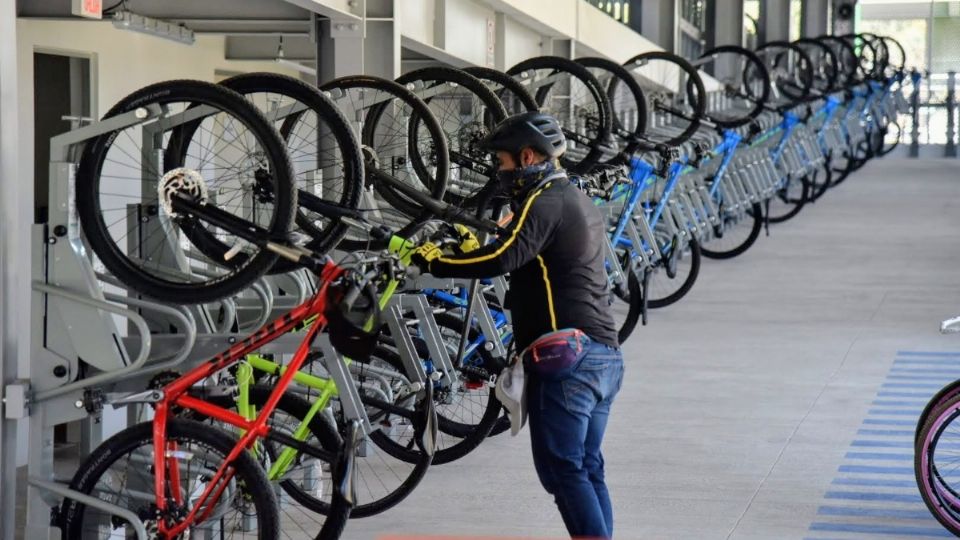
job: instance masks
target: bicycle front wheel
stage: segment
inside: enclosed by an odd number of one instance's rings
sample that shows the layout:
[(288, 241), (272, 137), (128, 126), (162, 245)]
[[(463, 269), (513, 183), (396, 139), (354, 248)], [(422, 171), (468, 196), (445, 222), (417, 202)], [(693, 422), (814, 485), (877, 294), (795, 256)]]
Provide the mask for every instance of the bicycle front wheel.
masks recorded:
[[(80, 466), (70, 484), (70, 488), (133, 512), (142, 520), (148, 531), (156, 527), (157, 509), (153, 495), (154, 471), (153, 423), (144, 422), (123, 430), (100, 445)], [(228, 467), (222, 492), (218, 498), (200, 507), (197, 515), (209, 514), (204, 521), (192, 524), (189, 536), (207, 534), (242, 539), (271, 539), (279, 537), (280, 529), (276, 498), (263, 471), (249, 452), (242, 452)], [(181, 484), (179, 494), (169, 493), (168, 511), (169, 517), (186, 515), (193, 510), (198, 496), (208, 488), (213, 476), (222, 465), (237, 442), (225, 432), (194, 421), (174, 419), (168, 422), (167, 433), (171, 457), (167, 457), (168, 474), (177, 466)], [(136, 537), (132, 527), (115, 516), (73, 500), (64, 500), (60, 515), (63, 540), (76, 540)]]

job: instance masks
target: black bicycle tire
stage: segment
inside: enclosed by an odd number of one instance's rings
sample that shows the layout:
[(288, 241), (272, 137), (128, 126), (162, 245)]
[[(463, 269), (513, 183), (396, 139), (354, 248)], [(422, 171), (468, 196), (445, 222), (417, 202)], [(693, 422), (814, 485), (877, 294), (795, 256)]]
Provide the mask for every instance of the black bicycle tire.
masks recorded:
[(687, 294), (692, 288), (698, 277), (701, 265), (701, 248), (697, 238), (690, 238), (688, 244), (691, 260), (691, 270), (678, 289), (672, 293), (662, 298), (656, 299), (652, 298), (648, 299), (648, 308), (655, 309), (665, 307), (677, 302)]
[[(813, 64), (808, 55), (798, 46), (793, 43), (785, 41), (770, 41), (757, 48), (757, 53), (770, 48), (778, 47), (794, 51), (799, 57), (801, 61), (805, 61), (808, 67), (807, 72), (810, 76), (802, 78), (804, 79), (800, 87), (800, 93), (796, 95), (785, 95), (790, 102), (788, 109), (817, 97), (812, 95), (813, 83)], [(776, 84), (771, 80), (771, 85)]]
[[(838, 62), (835, 54), (831, 48), (820, 40), (809, 38), (802, 38), (792, 42), (799, 46), (806, 44), (815, 47), (825, 53), (826, 57), (831, 59), (830, 62), (833, 68), (833, 73), (825, 79), (826, 83), (824, 88), (819, 89), (821, 92), (828, 93), (838, 89), (839, 69)], [(817, 70), (815, 70), (815, 79), (817, 78), (816, 75)], [(817, 64), (812, 62), (814, 66)]]
[[(404, 85), (417, 81), (433, 81), (454, 83), (474, 94), (487, 108), (486, 112), (489, 117), (484, 119), (491, 122), (491, 130), (508, 116), (506, 109), (503, 104), (493, 91), (478, 78), (463, 70), (444, 67), (427, 67), (408, 72), (395, 80)], [(493, 181), (492, 174), (484, 187), (479, 190), (471, 196), (464, 198), (452, 193), (448, 184), (444, 199), (448, 202), (462, 208), (476, 208), (480, 205), (481, 196)], [(419, 157), (419, 153), (415, 152), (416, 144), (412, 144), (410, 154), (413, 168), (419, 174), (421, 170), (426, 173), (423, 162)], [(410, 139), (412, 143), (417, 132), (419, 117), (411, 114), (409, 125)], [(451, 145), (448, 137), (448, 149)], [(424, 100), (429, 105), (430, 100)]]
[(522, 112), (534, 112), (540, 109), (533, 95), (515, 79), (504, 72), (495, 69), (478, 66), (470, 66), (462, 69), (466, 72), (483, 81), (488, 81), (501, 86), (514, 95), (523, 106), (525, 111), (506, 111), (510, 114), (518, 114)]
[[(315, 87), (289, 76), (270, 73), (251, 73), (234, 76), (219, 83), (242, 94), (259, 92), (273, 92), (293, 98), (311, 108), (329, 129), (343, 155), (344, 178), (349, 180), (344, 183), (344, 190), (339, 201), (330, 203), (346, 209), (356, 209), (360, 200), (364, 175), (364, 164), (357, 139), (347, 119), (331, 99)], [(339, 219), (330, 216), (331, 225), (321, 230), (311, 225), (302, 212), (297, 211), (296, 224), (313, 239), (305, 247), (319, 253), (325, 253), (338, 243), (347, 232), (348, 226)], [(290, 131), (303, 112), (299, 112), (286, 118), (279, 131), (285, 140), (289, 137)], [(288, 272), (296, 266), (282, 258), (275, 267), (275, 271), (285, 271), (276, 267), (285, 265)]]
[(644, 292), (635, 271), (631, 270), (627, 272), (627, 283), (629, 298), (627, 302), (628, 308), (627, 315), (621, 324), (618, 330), (618, 341), (620, 345), (623, 345), (631, 335), (635, 329), (642, 316), (644, 303), (643, 302), (643, 296)]
[[(135, 449), (139, 443), (153, 444), (153, 422), (144, 422), (124, 429), (102, 443), (81, 463), (69, 485), (70, 489), (89, 495), (100, 477), (118, 457), (124, 456), (127, 450)], [(257, 512), (257, 526), (262, 527), (260, 535), (261, 540), (277, 538), (281, 530), (276, 497), (262, 468), (248, 451), (242, 451), (234, 462), (235, 475), (249, 483), (249, 492)], [(167, 423), (167, 438), (175, 441), (178, 437), (199, 442), (227, 455), (233, 450), (236, 440), (226, 432), (192, 420), (172, 418)], [(60, 510), (59, 517), (64, 540), (72, 540), (81, 537), (82, 517), (86, 506), (72, 499), (65, 499)]]
[[(647, 106), (643, 91), (632, 74), (621, 65), (605, 58), (597, 57), (579, 57), (575, 61), (587, 67), (605, 70), (613, 74), (610, 83), (606, 86), (607, 101), (610, 107), (610, 113), (612, 124), (612, 130), (620, 130), (627, 132), (623, 127), (615, 110), (613, 97), (617, 84), (624, 84), (633, 96), (637, 106), (637, 127), (625, 137), (620, 137), (625, 139), (626, 144), (620, 151), (622, 155), (631, 156), (640, 149), (640, 142), (643, 138), (646, 131), (647, 111)], [(620, 156), (618, 155), (607, 161), (620, 161)]]
[(754, 202), (748, 214), (752, 219), (751, 229), (749, 234), (742, 243), (727, 250), (712, 250), (707, 247), (709, 243), (705, 246), (701, 246), (700, 251), (703, 256), (710, 259), (723, 260), (734, 258), (745, 252), (752, 246), (753, 246), (760, 235), (763, 225), (762, 208), (760, 203)]
[[(651, 51), (637, 55), (626, 61), (623, 65), (627, 66), (642, 60), (661, 60), (677, 64), (689, 77), (699, 97), (693, 111), (693, 118), (688, 120), (689, 124), (681, 133), (666, 140), (662, 143), (669, 146), (678, 145), (688, 140), (699, 128), (706, 111), (706, 91), (698, 71), (682, 57), (665, 51)], [(687, 93), (689, 98), (689, 87)]]
[(733, 121), (717, 119), (710, 116), (709, 113), (705, 113), (705, 117), (711, 122), (725, 128), (731, 129), (743, 126), (753, 121), (762, 113), (766, 110), (766, 104), (769, 99), (770, 89), (770, 79), (768, 71), (762, 60), (752, 51), (743, 47), (735, 45), (722, 45), (709, 50), (703, 53), (700, 57), (700, 60), (715, 54), (729, 53), (739, 54), (747, 57), (749, 61), (759, 68), (761, 76), (761, 81), (765, 81), (763, 87), (762, 96), (757, 99), (754, 106), (747, 115), (742, 118)]
[[(429, 130), (433, 133), (437, 147), (437, 177), (433, 178), (428, 187), (430, 196), (435, 199), (442, 199), (449, 176), (449, 155), (443, 131), (425, 103), (403, 86), (391, 80), (365, 75), (355, 75), (342, 77), (321, 85), (320, 90), (324, 92), (357, 88), (370, 88), (388, 93), (405, 102), (413, 109), (421, 111)], [(431, 212), (404, 199), (391, 188), (378, 179), (371, 169), (369, 163), (365, 163), (365, 175), (367, 184), (372, 185), (385, 200), (392, 205), (397, 201), (401, 207), (393, 207), (412, 219), (393, 234), (403, 237), (409, 237), (426, 221), (433, 217)], [(379, 250), (386, 248), (387, 240), (356, 240), (345, 238), (336, 247), (342, 251)], [(377, 116), (372, 109), (367, 115), (360, 141), (364, 144), (367, 136), (372, 137)]]
[[(833, 51), (836, 58), (838, 69), (838, 80), (835, 89), (837, 91), (850, 88), (859, 82), (857, 77), (858, 67), (858, 58), (855, 52), (848, 42), (832, 35), (824, 35), (814, 39), (824, 44)], [(846, 62), (842, 54), (837, 53), (838, 50), (843, 50), (848, 58), (854, 60), (854, 63)], [(830, 45), (834, 43), (835, 47)], [(842, 81), (840, 76), (842, 73)]]
[(788, 212), (775, 216), (768, 215), (767, 218), (770, 223), (781, 223), (789, 220), (799, 214), (799, 213), (810, 199), (810, 183), (806, 176), (791, 181), (797, 181), (801, 182), (801, 193), (797, 200), (798, 200)]
[[(595, 139), (590, 142), (588, 152), (579, 162), (575, 162), (561, 155), (560, 161), (563, 166), (574, 174), (585, 174), (599, 161), (603, 154), (603, 145), (611, 133), (612, 127), (612, 120), (610, 112), (610, 105), (599, 82), (585, 67), (572, 60), (557, 56), (538, 56), (522, 61), (508, 69), (506, 73), (514, 77), (525, 71), (540, 69), (550, 69), (566, 72), (581, 82), (591, 95), (591, 97), (599, 106), (598, 130)], [(550, 86), (541, 88), (534, 94), (534, 98), (541, 107), (549, 91)]]
[[(99, 197), (100, 174), (106, 154), (117, 132), (112, 132), (93, 139), (85, 145), (76, 176), (76, 202), (78, 215), (89, 245), (107, 269), (123, 283), (142, 294), (168, 302), (193, 304), (216, 301), (238, 292), (266, 273), (278, 259), (278, 255), (264, 248), (229, 274), (202, 283), (179, 283), (166, 280), (138, 270), (113, 242), (103, 218)], [(123, 98), (104, 115), (104, 119), (154, 103), (162, 103), (176, 100), (217, 105), (237, 116), (249, 130), (255, 133), (270, 159), (277, 186), (275, 211), (267, 232), (274, 237), (285, 237), (293, 222), (296, 209), (296, 193), (294, 189), (292, 167), (282, 139), (256, 107), (239, 94), (221, 86), (200, 81), (177, 80), (158, 83), (143, 88)]]

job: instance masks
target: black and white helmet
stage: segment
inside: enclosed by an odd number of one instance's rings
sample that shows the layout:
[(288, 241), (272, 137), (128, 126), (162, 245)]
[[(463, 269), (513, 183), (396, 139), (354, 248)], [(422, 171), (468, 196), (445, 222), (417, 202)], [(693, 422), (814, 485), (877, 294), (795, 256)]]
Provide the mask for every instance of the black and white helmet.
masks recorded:
[(504, 151), (517, 156), (523, 148), (528, 147), (552, 159), (558, 158), (566, 151), (566, 140), (558, 121), (553, 116), (538, 112), (525, 112), (508, 117), (499, 123), (490, 134), (485, 137), (481, 143), (482, 148), (489, 151)]

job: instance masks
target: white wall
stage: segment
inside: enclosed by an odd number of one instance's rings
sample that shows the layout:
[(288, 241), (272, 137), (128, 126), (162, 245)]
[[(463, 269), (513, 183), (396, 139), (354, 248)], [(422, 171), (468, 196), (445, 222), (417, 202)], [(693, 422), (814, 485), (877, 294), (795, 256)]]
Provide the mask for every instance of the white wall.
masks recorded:
[(436, 46), (435, 37), (435, 26), (436, 0), (403, 0), (395, 3), (397, 12), (397, 18), (401, 22), (402, 34), (427, 45)]
[(444, 26), (446, 51), (471, 63), (483, 66), (487, 65), (488, 27), (488, 21), (494, 22), (496, 17), (494, 10), (469, 0), (446, 0), (446, 8)]
[(541, 45), (545, 38), (537, 31), (516, 21), (510, 17), (505, 17), (504, 42), (504, 71), (523, 60), (544, 54)]
[[(18, 96), (17, 137), (18, 170), (14, 178), (4, 178), (3, 182), (19, 182), (17, 194), (19, 212), (13, 225), (20, 231), (18, 238), (25, 239), (13, 248), (11, 260), (17, 261), (16, 268), (7, 268), (17, 273), (18, 298), (6, 300), (17, 305), (17, 324), (21, 325), (19, 335), (30, 336), (30, 326), (30, 230), (33, 219), (33, 184), (34, 180), (33, 151), (33, 53), (37, 51), (92, 56), (91, 78), (94, 82), (93, 116), (99, 117), (123, 97), (148, 84), (165, 80), (190, 78), (213, 82), (217, 71), (241, 72), (266, 71), (297, 75), (273, 62), (250, 62), (232, 61), (224, 59), (225, 45), (223, 36), (199, 36), (193, 45), (186, 45), (143, 34), (115, 29), (110, 22), (17, 19), (17, 92)], [(30, 339), (24, 338), (18, 344), (21, 372), (28, 372)], [(25, 464), (27, 454), (26, 437), (21, 435), (17, 463)]]

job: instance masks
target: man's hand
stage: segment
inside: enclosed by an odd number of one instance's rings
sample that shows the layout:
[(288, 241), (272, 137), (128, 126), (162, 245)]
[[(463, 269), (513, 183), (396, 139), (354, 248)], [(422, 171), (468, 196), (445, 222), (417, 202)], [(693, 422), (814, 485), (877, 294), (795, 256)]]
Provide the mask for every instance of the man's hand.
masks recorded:
[(458, 246), (460, 253), (468, 253), (480, 248), (480, 244), (478, 239), (472, 231), (465, 226), (460, 224), (455, 224), (454, 226), (460, 236), (460, 242)]
[(431, 242), (426, 242), (415, 249), (410, 258), (411, 264), (415, 265), (424, 273), (429, 272), (429, 265), (431, 261), (441, 256), (442, 256), (442, 250)]

